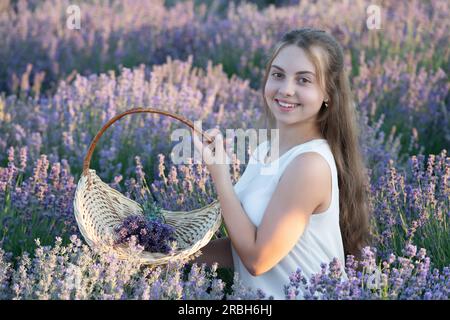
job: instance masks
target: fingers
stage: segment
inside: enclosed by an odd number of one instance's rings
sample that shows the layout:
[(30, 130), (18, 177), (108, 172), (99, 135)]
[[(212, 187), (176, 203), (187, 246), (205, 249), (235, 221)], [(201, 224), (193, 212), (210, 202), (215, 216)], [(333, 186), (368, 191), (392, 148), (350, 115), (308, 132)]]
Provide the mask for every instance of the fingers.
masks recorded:
[[(212, 153), (210, 144), (207, 141), (206, 137), (202, 136), (200, 132), (201, 129), (196, 128), (196, 130), (192, 130), (192, 131), (194, 146), (200, 154), (202, 159), (206, 164), (210, 164), (213, 157), (213, 153)], [(211, 145), (214, 146), (214, 143)], [(211, 136), (210, 133), (209, 136)]]
[[(200, 133), (198, 128), (197, 131), (193, 130), (193, 139), (195, 148), (202, 154), (202, 157), (205, 162), (209, 163), (211, 158), (218, 158), (220, 163), (224, 161), (219, 159), (226, 158), (229, 160), (232, 156), (233, 152), (233, 147), (234, 137), (224, 139), (219, 128), (216, 127), (208, 130), (204, 133), (204, 137)], [(208, 141), (207, 137), (208, 137), (213, 141), (211, 142)]]

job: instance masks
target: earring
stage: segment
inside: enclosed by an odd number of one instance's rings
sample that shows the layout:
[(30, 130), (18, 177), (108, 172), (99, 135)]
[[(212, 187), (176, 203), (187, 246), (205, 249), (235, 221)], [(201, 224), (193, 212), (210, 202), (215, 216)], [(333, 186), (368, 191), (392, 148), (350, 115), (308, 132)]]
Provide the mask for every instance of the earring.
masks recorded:
[(324, 100), (325, 107), (328, 108), (328, 100), (326, 100), (325, 102)]

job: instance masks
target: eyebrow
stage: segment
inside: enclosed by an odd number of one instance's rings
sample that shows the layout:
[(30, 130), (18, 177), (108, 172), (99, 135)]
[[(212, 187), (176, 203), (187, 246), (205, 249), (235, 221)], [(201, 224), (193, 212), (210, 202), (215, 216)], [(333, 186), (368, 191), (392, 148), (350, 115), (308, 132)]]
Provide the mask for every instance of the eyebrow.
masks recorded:
[[(295, 73), (297, 74), (295, 75), (300, 74), (312, 74), (314, 76), (316, 75), (312, 72), (308, 71), (299, 71)], [(282, 68), (276, 65), (272, 65), (272, 67), (274, 67), (284, 72), (285, 72)]]

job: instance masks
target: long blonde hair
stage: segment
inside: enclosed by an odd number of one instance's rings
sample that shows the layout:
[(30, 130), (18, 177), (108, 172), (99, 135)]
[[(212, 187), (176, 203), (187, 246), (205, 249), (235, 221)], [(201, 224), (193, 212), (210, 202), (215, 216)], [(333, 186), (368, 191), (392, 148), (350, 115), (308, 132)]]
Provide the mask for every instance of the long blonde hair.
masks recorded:
[[(357, 122), (357, 115), (348, 77), (344, 69), (344, 56), (342, 48), (333, 36), (321, 30), (309, 28), (302, 28), (293, 30), (283, 35), (282, 39), (276, 44), (267, 62), (262, 86), (262, 90), (267, 127), (275, 129), (275, 119), (268, 106), (265, 97), (265, 88), (272, 62), (283, 47), (290, 45), (296, 45), (304, 50), (314, 64), (318, 74), (317, 77), (320, 85), (329, 98), (327, 109), (323, 104), (317, 116), (317, 120), (322, 134), (329, 144), (334, 156), (338, 173), (340, 220), (340, 225), (345, 253), (360, 257), (362, 247), (368, 245), (370, 240), (369, 224), (368, 181), (367, 173), (359, 144), (359, 128)], [(313, 51), (316, 46), (323, 53), (320, 57), (316, 56)]]

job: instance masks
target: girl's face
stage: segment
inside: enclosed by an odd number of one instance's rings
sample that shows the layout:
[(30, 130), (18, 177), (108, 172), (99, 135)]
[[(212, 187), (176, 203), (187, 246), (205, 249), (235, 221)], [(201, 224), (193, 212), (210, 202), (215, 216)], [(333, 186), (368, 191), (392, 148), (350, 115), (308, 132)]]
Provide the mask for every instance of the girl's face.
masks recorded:
[[(297, 123), (315, 123), (316, 116), (319, 111), (324, 100), (324, 95), (322, 90), (319, 85), (316, 71), (314, 65), (307, 55), (304, 50), (295, 45), (288, 45), (279, 51), (278, 55), (273, 60), (267, 81), (265, 85), (265, 98), (269, 107), (277, 122), (279, 127), (284, 124), (289, 125)], [(318, 54), (319, 52), (313, 50), (314, 54)]]

